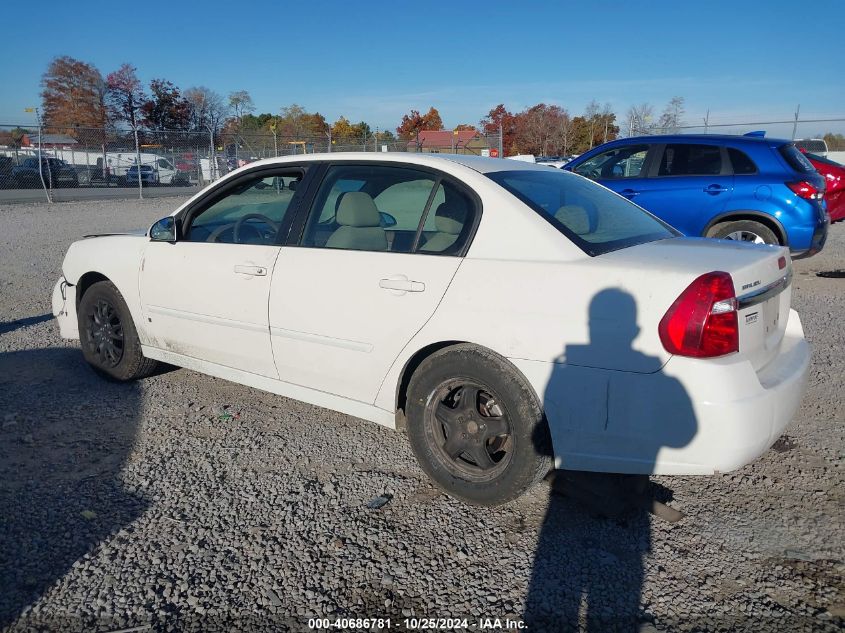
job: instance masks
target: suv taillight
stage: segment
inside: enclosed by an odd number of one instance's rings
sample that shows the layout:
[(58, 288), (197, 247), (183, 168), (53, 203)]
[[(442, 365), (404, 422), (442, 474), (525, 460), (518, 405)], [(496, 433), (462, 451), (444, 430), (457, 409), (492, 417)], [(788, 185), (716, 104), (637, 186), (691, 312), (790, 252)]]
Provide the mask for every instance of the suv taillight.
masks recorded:
[(731, 275), (725, 272), (717, 271), (704, 274), (693, 281), (673, 303), (660, 322), (659, 335), (664, 348), (671, 354), (700, 358), (716, 357), (739, 351), (739, 338), (736, 295)]
[(785, 183), (795, 194), (804, 199), (813, 200), (819, 200), (823, 198), (824, 194), (824, 186), (820, 190), (807, 181), (800, 181)]

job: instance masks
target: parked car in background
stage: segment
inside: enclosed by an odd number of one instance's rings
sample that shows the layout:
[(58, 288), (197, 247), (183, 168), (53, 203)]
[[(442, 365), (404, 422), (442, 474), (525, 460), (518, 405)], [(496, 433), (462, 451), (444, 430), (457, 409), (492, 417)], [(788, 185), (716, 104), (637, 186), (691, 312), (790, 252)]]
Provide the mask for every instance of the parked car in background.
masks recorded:
[(0, 189), (13, 188), (16, 184), (12, 172), (14, 164), (12, 157), (0, 156)]
[(424, 471), (448, 493), (473, 503), (491, 505), (514, 499), (554, 467), (603, 472), (653, 474), (709, 474), (733, 470), (756, 458), (776, 440), (799, 407), (811, 358), (798, 314), (790, 309), (792, 267), (787, 248), (680, 237), (677, 231), (634, 204), (583, 178), (537, 164), (462, 155), (334, 153), (269, 159), (238, 169), (205, 189), (143, 233), (90, 237), (71, 244), (52, 296), (61, 336), (81, 339), (81, 353), (97, 372), (111, 379), (130, 380), (149, 375), (160, 360), (408, 431), (410, 444)]
[(826, 141), (823, 139), (816, 138), (814, 139), (796, 139), (794, 142), (795, 146), (800, 150), (804, 152), (809, 152), (823, 157), (827, 156), (829, 150)]
[[(140, 176), (141, 184), (147, 186), (160, 184), (159, 176), (155, 169), (149, 165), (140, 165)], [(125, 184), (129, 186), (136, 185), (138, 184), (139, 176), (139, 168), (136, 164), (127, 169), (125, 176)]]
[(826, 189), (824, 199), (827, 206), (827, 210), (832, 223), (845, 219), (845, 166), (822, 156), (805, 151), (804, 154), (816, 170), (826, 179)]
[(810, 256), (820, 251), (826, 240), (829, 221), (823, 202), (825, 180), (791, 141), (764, 138), (760, 133), (743, 136), (717, 135), (672, 135), (625, 138), (607, 143), (593, 149), (568, 164), (563, 168), (597, 181), (641, 206), (689, 236), (699, 236), (788, 246), (794, 257)]
[(45, 184), (49, 187), (78, 187), (79, 181), (76, 170), (61, 159), (53, 158), (41, 158), (41, 169), (39, 173), (39, 163), (38, 158), (25, 158), (20, 164), (12, 169), (12, 175), (18, 188), (42, 187), (42, 177)]

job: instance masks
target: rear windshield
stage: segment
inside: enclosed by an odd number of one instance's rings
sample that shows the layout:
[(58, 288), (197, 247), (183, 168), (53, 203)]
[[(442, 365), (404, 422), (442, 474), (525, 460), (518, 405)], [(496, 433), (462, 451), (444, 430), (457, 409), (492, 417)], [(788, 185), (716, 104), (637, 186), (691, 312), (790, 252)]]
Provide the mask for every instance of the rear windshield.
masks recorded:
[(797, 149), (795, 145), (790, 143), (779, 147), (779, 151), (788, 164), (794, 169), (799, 172), (803, 172), (807, 173), (815, 171), (814, 167), (801, 151)]
[(635, 245), (680, 235), (676, 231), (638, 206), (605, 188), (582, 177), (561, 171), (518, 170), (486, 173), (488, 177), (539, 213), (556, 228), (588, 254), (593, 256)]

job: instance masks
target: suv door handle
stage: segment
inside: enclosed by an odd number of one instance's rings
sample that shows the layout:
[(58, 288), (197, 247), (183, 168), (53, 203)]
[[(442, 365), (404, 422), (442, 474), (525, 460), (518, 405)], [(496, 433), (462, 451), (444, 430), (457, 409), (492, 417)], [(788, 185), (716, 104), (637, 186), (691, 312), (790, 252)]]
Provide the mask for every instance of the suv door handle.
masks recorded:
[(422, 282), (410, 280), (405, 275), (398, 275), (388, 278), (384, 278), (379, 281), (379, 287), (384, 289), (403, 292), (423, 292), (425, 289), (425, 284)]
[(624, 196), (624, 197), (631, 198), (635, 197), (641, 193), (640, 191), (628, 188), (621, 191), (620, 190), (620, 194)]
[(234, 272), (237, 273), (252, 276), (267, 276), (267, 268), (259, 266), (249, 265), (234, 265)]
[(729, 191), (729, 189), (721, 186), (717, 184), (711, 184), (703, 189), (703, 191), (709, 194), (716, 195), (723, 192)]

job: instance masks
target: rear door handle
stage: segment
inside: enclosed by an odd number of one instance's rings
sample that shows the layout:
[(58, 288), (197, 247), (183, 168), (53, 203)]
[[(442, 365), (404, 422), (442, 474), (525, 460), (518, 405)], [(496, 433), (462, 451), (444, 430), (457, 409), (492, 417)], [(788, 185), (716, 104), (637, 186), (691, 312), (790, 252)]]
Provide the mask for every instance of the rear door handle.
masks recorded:
[(234, 265), (234, 271), (235, 273), (247, 275), (252, 276), (267, 276), (267, 268), (259, 266), (249, 265)]
[(641, 193), (641, 192), (636, 190), (630, 189), (625, 189), (620, 192), (620, 194), (624, 196), (624, 197), (631, 198), (635, 197)]
[(423, 292), (425, 289), (425, 283), (408, 279), (403, 275), (397, 275), (389, 278), (384, 278), (379, 281), (379, 287), (384, 289), (403, 292)]
[(724, 192), (729, 191), (729, 189), (716, 184), (712, 184), (704, 188), (704, 192), (715, 195)]

